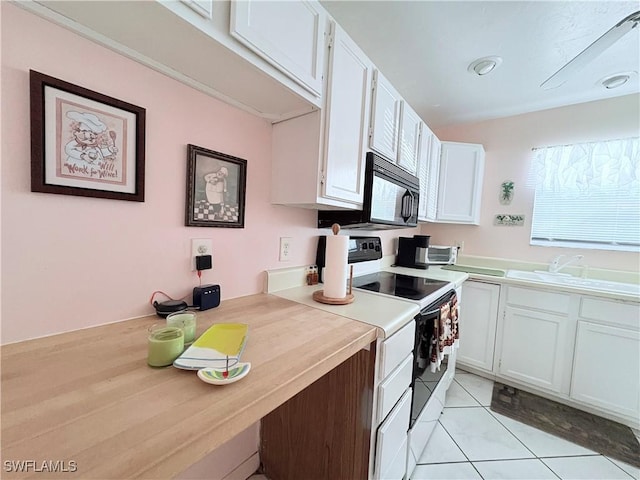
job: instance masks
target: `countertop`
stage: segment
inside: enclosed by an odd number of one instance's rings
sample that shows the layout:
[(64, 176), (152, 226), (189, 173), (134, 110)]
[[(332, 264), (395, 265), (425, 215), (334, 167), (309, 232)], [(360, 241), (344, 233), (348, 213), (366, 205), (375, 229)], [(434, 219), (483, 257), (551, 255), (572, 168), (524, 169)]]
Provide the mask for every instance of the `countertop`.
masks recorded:
[[(225, 301), (218, 308), (198, 313), (198, 335), (213, 323), (240, 322), (249, 324), (249, 336), (242, 360), (253, 364), (249, 375), (236, 383), (220, 387), (206, 384), (198, 379), (194, 371), (184, 371), (170, 367), (155, 369), (146, 365), (147, 327), (164, 319), (153, 316), (2, 346), (2, 460), (75, 461), (78, 471), (61, 476), (80, 478), (170, 478), (182, 471), (289, 399), (376, 339), (378, 332), (375, 327), (267, 294), (259, 294)], [(34, 474), (33, 470), (23, 474), (3, 472), (3, 478), (22, 477)]]
[[(392, 335), (408, 322), (412, 320), (420, 310), (419, 306), (413, 301), (391, 296), (377, 294), (355, 289), (353, 291), (355, 299), (351, 304), (343, 305), (329, 305), (317, 302), (312, 299), (313, 292), (322, 289), (322, 284), (310, 286), (297, 286), (271, 292), (273, 294), (321, 310), (333, 313), (378, 327), (382, 332), (381, 336), (386, 338)], [(402, 274), (420, 277), (432, 278), (448, 282), (447, 287), (443, 287), (442, 293), (451, 288), (459, 287), (468, 277), (467, 273), (442, 270), (440, 267), (431, 267), (427, 270), (415, 269), (400, 267), (383, 267), (379, 269)], [(356, 274), (363, 274), (365, 270)], [(437, 292), (434, 297), (438, 297)]]
[[(469, 279), (503, 285), (513, 285), (546, 290), (554, 292), (566, 292), (637, 303), (640, 302), (640, 295), (630, 293), (596, 289), (578, 285), (570, 285), (521, 279), (502, 276), (484, 274), (482, 270), (492, 270), (496, 273), (502, 271), (505, 275), (508, 270), (541, 271), (548, 270), (548, 264), (528, 262), (516, 260), (489, 257), (469, 256), (458, 256), (458, 261), (454, 268), (459, 271), (468, 268)], [(572, 265), (562, 270), (579, 279), (584, 278), (614, 282), (628, 283), (637, 285), (640, 281), (640, 273), (636, 271), (621, 271), (590, 267), (586, 265)]]
[(539, 282), (528, 280), (505, 277), (469, 272), (469, 279), (489, 283), (504, 285), (511, 285), (529, 288), (534, 288), (557, 292), (575, 293), (614, 300), (622, 300), (636, 303), (640, 302), (640, 297), (636, 295), (618, 292), (598, 290), (586, 287), (565, 285), (545, 282)]
[(317, 285), (295, 287), (271, 293), (274, 295), (294, 301), (322, 311), (328, 312), (371, 325), (380, 329), (380, 337), (389, 337), (416, 316), (420, 309), (416, 304), (390, 297), (373, 294), (361, 291), (353, 290), (354, 301), (346, 305), (332, 305), (316, 302), (311, 298), (314, 291), (322, 289), (322, 284)]

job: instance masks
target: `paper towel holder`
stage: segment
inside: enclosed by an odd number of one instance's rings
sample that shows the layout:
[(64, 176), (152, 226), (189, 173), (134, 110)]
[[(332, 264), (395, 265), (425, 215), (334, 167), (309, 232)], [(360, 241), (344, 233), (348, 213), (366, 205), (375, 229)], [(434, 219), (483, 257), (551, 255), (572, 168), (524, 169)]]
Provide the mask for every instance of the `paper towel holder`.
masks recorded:
[[(343, 305), (348, 304), (353, 302), (355, 297), (352, 293), (353, 273), (353, 267), (351, 264), (350, 269), (349, 282), (346, 296), (342, 298), (338, 298), (328, 297), (324, 295), (324, 290), (318, 290), (313, 293), (312, 297), (315, 301), (326, 304), (337, 305)], [(340, 224), (334, 223), (331, 228), (334, 235), (338, 235), (340, 230)]]
[(318, 290), (313, 293), (312, 298), (316, 301), (320, 303), (335, 305), (344, 305), (349, 304), (353, 302), (355, 298), (352, 293), (353, 275), (353, 265), (351, 265), (350, 268), (349, 282), (348, 286), (347, 295), (343, 298), (338, 298), (326, 297), (324, 294), (324, 290)]

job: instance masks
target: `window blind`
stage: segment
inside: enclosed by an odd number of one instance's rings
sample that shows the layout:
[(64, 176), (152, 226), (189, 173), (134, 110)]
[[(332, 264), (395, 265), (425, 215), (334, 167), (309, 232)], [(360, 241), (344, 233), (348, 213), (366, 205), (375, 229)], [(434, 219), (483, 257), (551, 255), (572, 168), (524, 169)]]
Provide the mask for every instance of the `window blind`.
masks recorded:
[(533, 166), (536, 183), (531, 238), (532, 245), (566, 246), (584, 248), (640, 251), (640, 138), (617, 140), (548, 147), (535, 149)]

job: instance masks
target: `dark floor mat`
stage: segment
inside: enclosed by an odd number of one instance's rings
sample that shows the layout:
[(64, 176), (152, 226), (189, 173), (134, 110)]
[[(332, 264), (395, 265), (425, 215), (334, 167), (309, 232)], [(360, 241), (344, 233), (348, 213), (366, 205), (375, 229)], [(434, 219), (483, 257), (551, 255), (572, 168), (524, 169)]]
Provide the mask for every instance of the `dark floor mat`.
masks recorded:
[(503, 384), (495, 381), (492, 395), (491, 410), (594, 451), (640, 468), (640, 445), (630, 428), (624, 425)]

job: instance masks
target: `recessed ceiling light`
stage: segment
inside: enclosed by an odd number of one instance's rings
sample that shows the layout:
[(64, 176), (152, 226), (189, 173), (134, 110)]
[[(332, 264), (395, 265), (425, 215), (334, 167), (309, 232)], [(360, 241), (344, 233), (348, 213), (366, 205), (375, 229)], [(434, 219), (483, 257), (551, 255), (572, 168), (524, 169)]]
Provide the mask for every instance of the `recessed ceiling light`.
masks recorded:
[(490, 56), (477, 59), (468, 66), (468, 71), (479, 76), (483, 76), (488, 74), (495, 70), (502, 62), (502, 58), (497, 56)]
[(613, 75), (603, 78), (599, 83), (607, 89), (613, 89), (621, 86), (625, 84), (630, 80), (631, 74), (627, 73), (621, 73)]

